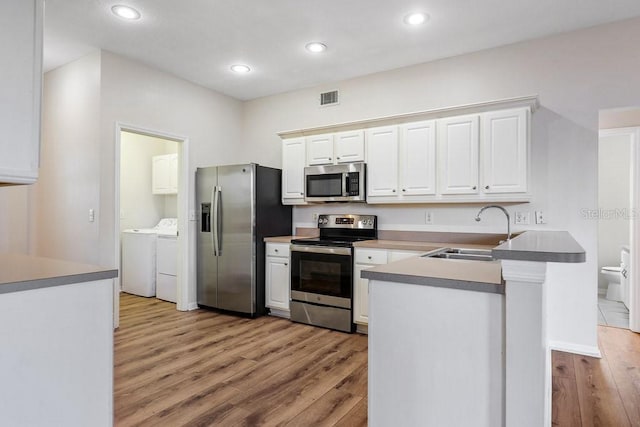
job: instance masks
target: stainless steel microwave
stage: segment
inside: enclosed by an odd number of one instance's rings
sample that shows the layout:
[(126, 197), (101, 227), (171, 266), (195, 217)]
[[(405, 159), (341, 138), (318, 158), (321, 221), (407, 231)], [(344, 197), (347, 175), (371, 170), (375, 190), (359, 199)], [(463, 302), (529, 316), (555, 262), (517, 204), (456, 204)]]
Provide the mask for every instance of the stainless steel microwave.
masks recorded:
[(305, 193), (305, 201), (312, 202), (366, 202), (366, 163), (349, 163), (349, 164), (304, 167)]

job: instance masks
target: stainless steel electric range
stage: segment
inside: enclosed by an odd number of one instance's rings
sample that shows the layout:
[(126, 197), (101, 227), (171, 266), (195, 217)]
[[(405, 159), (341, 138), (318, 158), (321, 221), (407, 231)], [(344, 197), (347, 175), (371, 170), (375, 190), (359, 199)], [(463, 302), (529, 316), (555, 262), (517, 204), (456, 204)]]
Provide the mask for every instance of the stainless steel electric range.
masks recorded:
[(352, 317), (353, 297), (353, 243), (359, 241), (377, 239), (377, 217), (373, 215), (346, 215), (319, 215), (318, 219), (319, 237), (296, 239), (292, 240), (291, 251), (291, 320), (346, 332), (353, 332), (355, 328)]

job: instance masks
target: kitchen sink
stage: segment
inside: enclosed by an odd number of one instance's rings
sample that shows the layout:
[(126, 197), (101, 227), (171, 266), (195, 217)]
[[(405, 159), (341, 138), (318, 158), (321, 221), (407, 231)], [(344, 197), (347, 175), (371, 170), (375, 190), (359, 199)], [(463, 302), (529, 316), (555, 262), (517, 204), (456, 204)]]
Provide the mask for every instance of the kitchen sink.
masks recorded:
[(438, 258), (443, 259), (473, 260), (478, 261), (493, 261), (491, 251), (492, 250), (459, 248), (442, 248), (422, 255), (422, 257)]

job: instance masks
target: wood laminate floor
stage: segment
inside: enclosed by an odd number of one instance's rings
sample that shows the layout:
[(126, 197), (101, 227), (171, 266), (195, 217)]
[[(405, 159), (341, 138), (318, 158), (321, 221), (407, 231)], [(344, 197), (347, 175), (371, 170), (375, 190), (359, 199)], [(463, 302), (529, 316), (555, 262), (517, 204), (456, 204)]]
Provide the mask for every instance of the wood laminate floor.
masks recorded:
[[(351, 335), (294, 323), (270, 316), (251, 320), (209, 311), (177, 312), (175, 305), (157, 300), (122, 294), (120, 327), (115, 334), (115, 426), (253, 426), (266, 425), (355, 427), (367, 425), (367, 336), (355, 334)], [(599, 327), (599, 343), (604, 358), (598, 359), (553, 351), (553, 426), (640, 426), (640, 335), (619, 328)]]
[(144, 298), (122, 294), (120, 326), (115, 335), (115, 379), (114, 390), (115, 422), (116, 426), (182, 426), (286, 425), (293, 426), (367, 426), (367, 337), (359, 334), (346, 334), (300, 324), (272, 317), (262, 317), (252, 320), (203, 310), (177, 312), (174, 305), (151, 298)]

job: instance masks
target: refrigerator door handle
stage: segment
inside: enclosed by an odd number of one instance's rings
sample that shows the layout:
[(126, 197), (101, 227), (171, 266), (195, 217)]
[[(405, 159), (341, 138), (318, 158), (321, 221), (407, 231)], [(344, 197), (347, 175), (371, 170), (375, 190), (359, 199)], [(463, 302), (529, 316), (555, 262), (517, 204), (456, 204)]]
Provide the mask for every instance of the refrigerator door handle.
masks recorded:
[(218, 226), (217, 228), (218, 215), (217, 206), (218, 202), (218, 198), (217, 187), (213, 185), (211, 192), (211, 197), (212, 215), (210, 216), (211, 220), (211, 240), (213, 251), (213, 256), (218, 256), (217, 243), (217, 234)]
[(222, 194), (222, 190), (221, 186), (217, 186), (216, 189), (217, 198), (216, 203), (216, 212), (215, 210), (216, 218), (216, 231), (215, 235), (217, 255), (222, 257), (222, 235), (221, 231), (222, 225), (222, 214), (221, 210), (222, 200), (221, 202)]
[(212, 234), (214, 253), (215, 256), (221, 256), (220, 228), (221, 222), (220, 208), (221, 188), (220, 186), (214, 186), (213, 191), (213, 201), (214, 199), (213, 208), (213, 232)]

